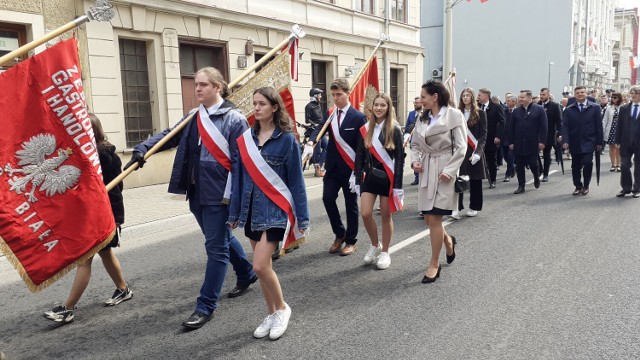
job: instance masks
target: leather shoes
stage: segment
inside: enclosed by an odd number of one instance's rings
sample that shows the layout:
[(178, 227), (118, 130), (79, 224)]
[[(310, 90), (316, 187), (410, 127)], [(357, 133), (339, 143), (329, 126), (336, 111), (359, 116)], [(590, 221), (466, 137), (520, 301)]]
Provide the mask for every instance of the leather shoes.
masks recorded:
[(589, 189), (590, 188), (586, 187), (582, 189), (581, 195), (587, 195), (589, 193)]
[(340, 256), (345, 256), (352, 255), (357, 250), (357, 246), (354, 244), (347, 244), (340, 252)]
[(535, 177), (534, 180), (534, 186), (537, 190), (540, 186), (541, 182), (539, 178), (540, 177)]
[(514, 191), (514, 194), (520, 194), (525, 192), (525, 188), (523, 187), (518, 187), (516, 191)]
[(634, 192), (633, 194), (633, 198), (640, 198), (640, 192)]
[(496, 187), (496, 182), (491, 182), (489, 188), (492, 189)]
[(233, 298), (238, 297), (242, 295), (248, 290), (250, 286), (258, 280), (258, 276), (256, 275), (245, 285), (241, 285), (239, 284), (234, 287), (228, 294), (228, 298)]
[(616, 197), (624, 197), (626, 195), (632, 193), (627, 191), (621, 190), (620, 192), (616, 194)]
[(575, 196), (583, 194), (582, 193), (582, 188), (580, 188), (576, 187), (576, 188), (572, 194), (573, 195)]
[(190, 329), (199, 329), (211, 319), (212, 315), (207, 315), (196, 311), (185, 321), (182, 324), (183, 327)]
[(548, 182), (548, 176), (545, 175), (541, 181), (544, 182)]
[(436, 275), (432, 278), (429, 277), (425, 274), (422, 280), (422, 283), (431, 283), (435, 282), (437, 278), (439, 278), (440, 273), (441, 269), (441, 265), (439, 265)]
[(343, 242), (344, 244), (345, 238), (343, 237), (341, 238), (336, 238), (331, 246), (329, 250), (330, 253), (337, 253), (341, 250), (342, 246)]
[(506, 175), (503, 181), (504, 182), (510, 182), (511, 177), (507, 176)]
[(455, 246), (457, 243), (457, 241), (455, 237), (453, 236), (451, 236), (452, 244), (452, 255), (446, 255), (446, 260), (447, 264), (451, 264), (455, 259), (456, 256), (455, 251)]

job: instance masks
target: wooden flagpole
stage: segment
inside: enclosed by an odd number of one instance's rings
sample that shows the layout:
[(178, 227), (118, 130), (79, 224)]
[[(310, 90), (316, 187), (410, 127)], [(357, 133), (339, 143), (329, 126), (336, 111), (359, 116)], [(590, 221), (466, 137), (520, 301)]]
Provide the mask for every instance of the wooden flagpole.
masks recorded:
[[(292, 27), (292, 31), (290, 35), (266, 54), (252, 66), (246, 70), (235, 80), (228, 84), (229, 89), (231, 89), (256, 70), (260, 66), (276, 54), (280, 50), (289, 43), (292, 38), (299, 38), (304, 36), (304, 33), (297, 24)], [(198, 114), (195, 112), (178, 124), (165, 136), (155, 145), (145, 153), (144, 158), (145, 161), (155, 153), (174, 136), (184, 129), (189, 122)], [(125, 178), (139, 167), (138, 163), (135, 163), (106, 185), (107, 192), (111, 190)]]
[(0, 66), (10, 61), (27, 53), (33, 49), (62, 34), (91, 20), (102, 21), (110, 21), (115, 15), (111, 4), (109, 4), (108, 0), (97, 0), (95, 8), (91, 7), (87, 13), (56, 29), (50, 33), (23, 46), (1, 57), (0, 58)]
[[(388, 39), (386, 35), (387, 34), (383, 34), (369, 57), (365, 63), (361, 68), (353, 81), (352, 86), (358, 83), (364, 74), (365, 70), (367, 69), (373, 58), (376, 54), (381, 45)], [(316, 145), (324, 135), (330, 125), (330, 121), (326, 121), (315, 140)], [(334, 110), (335, 112), (335, 107)]]

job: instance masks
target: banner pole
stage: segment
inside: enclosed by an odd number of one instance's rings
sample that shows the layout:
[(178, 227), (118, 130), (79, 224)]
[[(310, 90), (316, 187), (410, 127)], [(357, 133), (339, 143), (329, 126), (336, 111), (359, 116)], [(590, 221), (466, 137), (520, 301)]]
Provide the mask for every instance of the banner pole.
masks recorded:
[[(388, 38), (383, 34), (369, 57), (361, 68), (356, 76), (354, 81), (351, 85), (357, 84), (360, 80), (364, 74), (365, 70), (371, 62), (377, 51), (380, 47)], [(326, 132), (330, 124), (330, 121), (326, 121), (323, 126), (315, 140), (316, 145)]]
[(45, 43), (50, 40), (63, 34), (68, 31), (73, 29), (91, 20), (102, 21), (109, 21), (113, 18), (115, 14), (108, 0), (96, 0), (96, 7), (91, 7), (87, 13), (58, 28), (38, 39), (32, 41), (5, 55), (0, 58), (0, 66), (10, 61), (27, 53), (33, 49)]

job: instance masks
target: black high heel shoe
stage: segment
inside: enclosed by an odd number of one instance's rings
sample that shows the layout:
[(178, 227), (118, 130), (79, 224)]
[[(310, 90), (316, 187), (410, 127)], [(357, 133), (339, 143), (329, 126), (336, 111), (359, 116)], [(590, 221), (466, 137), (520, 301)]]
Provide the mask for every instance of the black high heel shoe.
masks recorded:
[(455, 246), (457, 243), (457, 241), (455, 237), (454, 236), (450, 236), (452, 240), (452, 255), (446, 255), (446, 260), (447, 264), (451, 264), (455, 259), (456, 256), (455, 251)]
[(425, 275), (424, 276), (422, 280), (422, 283), (431, 283), (435, 282), (438, 277), (439, 279), (441, 269), (441, 265), (439, 265), (436, 275), (432, 278), (429, 277)]

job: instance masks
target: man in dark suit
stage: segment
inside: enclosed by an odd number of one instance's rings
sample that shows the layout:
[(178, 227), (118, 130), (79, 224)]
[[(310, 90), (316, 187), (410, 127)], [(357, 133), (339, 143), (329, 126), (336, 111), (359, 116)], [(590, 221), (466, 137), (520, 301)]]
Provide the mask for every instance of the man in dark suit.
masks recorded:
[(510, 133), (506, 130), (509, 129), (510, 119), (512, 113), (515, 109), (518, 103), (518, 99), (515, 95), (511, 93), (507, 93), (505, 96), (505, 106), (506, 104), (505, 117), (506, 120), (505, 125), (505, 129), (503, 137), (501, 140), (501, 150), (507, 166), (503, 182), (508, 182), (516, 175), (515, 162), (513, 151), (509, 149), (510, 142), (508, 138)]
[(562, 121), (562, 112), (559, 104), (551, 100), (549, 94), (549, 88), (542, 88), (539, 95), (540, 99), (539, 105), (542, 105), (546, 114), (548, 123), (547, 126), (547, 135), (543, 152), (543, 158), (544, 162), (543, 169), (543, 177), (542, 182), (547, 182), (551, 163), (551, 152), (556, 145), (556, 136), (561, 133)]
[[(615, 196), (622, 197), (632, 192), (634, 198), (640, 198), (640, 86), (636, 85), (630, 88), (631, 102), (621, 107), (620, 106), (619, 117), (616, 132), (615, 144), (619, 147), (621, 158), (621, 184), (622, 190)], [(631, 166), (632, 156), (634, 169), (633, 178), (631, 172)]]
[(538, 153), (545, 148), (545, 144), (547, 133), (547, 119), (544, 109), (539, 105), (532, 102), (532, 92), (529, 90), (521, 90), (519, 97), (519, 103), (521, 106), (516, 108), (512, 113), (509, 122), (509, 130), (510, 149), (514, 151), (517, 176), (518, 180), (518, 187), (514, 194), (524, 193), (526, 180), (525, 173), (525, 165), (528, 165), (534, 177), (534, 187), (539, 189), (540, 183), (540, 174)]
[[(414, 98), (414, 110), (409, 113), (405, 124), (404, 133), (404, 137), (403, 142), (405, 145), (409, 143), (414, 126), (416, 121), (418, 117), (422, 111), (422, 101), (420, 96)], [(417, 185), (419, 181), (419, 173), (414, 171), (415, 180), (410, 185)]]
[[(350, 187), (350, 180), (353, 175), (355, 155), (360, 127), (367, 123), (364, 114), (352, 107), (349, 102), (350, 86), (347, 80), (343, 78), (336, 78), (329, 88), (335, 104), (334, 114), (324, 121), (334, 122), (338, 131), (336, 135), (333, 131), (334, 125), (329, 123), (329, 138), (325, 163), (325, 175), (323, 181), (323, 202), (328, 215), (335, 239), (330, 248), (330, 253), (339, 253), (344, 256), (353, 254), (356, 250), (359, 217), (357, 199), (355, 192), (355, 181)], [(336, 202), (340, 189), (342, 189), (346, 207), (347, 227), (343, 224)], [(322, 127), (318, 127), (311, 136), (312, 142), (316, 139)], [(353, 154), (354, 158), (350, 159), (349, 153)]]
[[(573, 195), (586, 195), (589, 191), (589, 186), (592, 174), (594, 151), (601, 151), (603, 144), (603, 134), (602, 121), (600, 115), (600, 106), (594, 102), (587, 100), (587, 89), (583, 86), (577, 86), (574, 91), (576, 101), (567, 107), (563, 113), (562, 132), (563, 149), (568, 149), (571, 154), (572, 162), (572, 169), (573, 181), (575, 188)], [(581, 180), (581, 171), (583, 179)]]
[(495, 188), (496, 184), (497, 168), (497, 150), (500, 144), (500, 139), (503, 135), (505, 122), (505, 113), (501, 106), (494, 104), (491, 100), (491, 90), (484, 88), (479, 90), (478, 95), (478, 101), (481, 109), (486, 112), (487, 120), (487, 140), (484, 151), (489, 171), (490, 188)]

